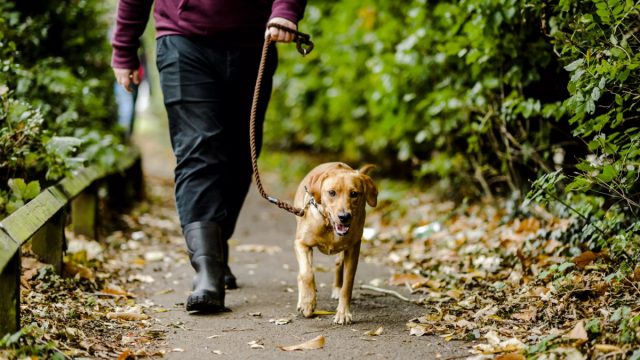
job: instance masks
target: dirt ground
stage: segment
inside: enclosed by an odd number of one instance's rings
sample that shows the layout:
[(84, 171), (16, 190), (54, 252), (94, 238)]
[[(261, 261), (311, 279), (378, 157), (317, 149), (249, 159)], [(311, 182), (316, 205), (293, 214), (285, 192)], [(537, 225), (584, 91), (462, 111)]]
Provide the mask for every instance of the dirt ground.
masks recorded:
[[(153, 314), (156, 323), (154, 327), (165, 333), (167, 359), (211, 358), (217, 356), (238, 359), (273, 359), (305, 357), (336, 359), (353, 359), (366, 357), (385, 359), (421, 358), (426, 359), (459, 359), (469, 355), (470, 343), (448, 342), (437, 336), (411, 337), (406, 327), (407, 320), (425, 314), (424, 308), (391, 296), (368, 290), (361, 289), (360, 285), (382, 280), (381, 287), (391, 274), (391, 270), (372, 262), (367, 262), (361, 254), (352, 306), (354, 323), (345, 327), (332, 324), (333, 315), (321, 315), (309, 320), (296, 314), (297, 289), (296, 284), (297, 266), (292, 246), (295, 227), (295, 217), (264, 201), (252, 188), (240, 217), (236, 231), (231, 242), (230, 265), (238, 280), (240, 289), (227, 291), (226, 304), (231, 312), (209, 315), (190, 315), (184, 309), (193, 274), (181, 239), (176, 237), (170, 242), (151, 242), (150, 249), (172, 255), (159, 262), (149, 262), (144, 267), (143, 272), (155, 280), (150, 283), (142, 283), (136, 292), (139, 302), (152, 303), (169, 311)], [(165, 144), (147, 136), (136, 139), (142, 148), (146, 176), (156, 187), (156, 191), (172, 193), (172, 154)], [(318, 292), (318, 310), (334, 311), (338, 301), (330, 299), (333, 258), (315, 251), (314, 262)], [(286, 352), (278, 347), (302, 343), (323, 334), (326, 340), (323, 349)], [(168, 201), (163, 208), (152, 211), (172, 212), (174, 205)], [(371, 336), (364, 333), (384, 327), (380, 336)], [(412, 296), (401, 288), (395, 288), (406, 296)]]

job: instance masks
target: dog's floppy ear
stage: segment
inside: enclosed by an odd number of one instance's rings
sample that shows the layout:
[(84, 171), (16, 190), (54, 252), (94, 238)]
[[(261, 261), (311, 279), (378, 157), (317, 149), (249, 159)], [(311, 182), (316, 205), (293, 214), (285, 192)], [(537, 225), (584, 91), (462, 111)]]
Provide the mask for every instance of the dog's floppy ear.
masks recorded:
[(365, 185), (365, 193), (367, 204), (372, 207), (376, 207), (377, 205), (378, 190), (377, 187), (371, 177), (367, 176), (369, 175), (361, 175), (361, 176), (364, 181)]
[(372, 164), (365, 164), (365, 165), (361, 167), (358, 171), (360, 174), (368, 175), (368, 173), (372, 170), (376, 168), (376, 166)]
[(376, 166), (372, 164), (366, 164), (361, 167), (358, 171), (364, 181), (365, 185), (365, 192), (367, 204), (374, 208), (377, 204), (378, 191), (376, 186), (371, 177), (367, 175), (371, 170), (375, 169)]
[(309, 179), (308, 190), (318, 204), (321, 204), (321, 187), (323, 182), (327, 177), (327, 172), (322, 172), (324, 173), (317, 174), (313, 176)]

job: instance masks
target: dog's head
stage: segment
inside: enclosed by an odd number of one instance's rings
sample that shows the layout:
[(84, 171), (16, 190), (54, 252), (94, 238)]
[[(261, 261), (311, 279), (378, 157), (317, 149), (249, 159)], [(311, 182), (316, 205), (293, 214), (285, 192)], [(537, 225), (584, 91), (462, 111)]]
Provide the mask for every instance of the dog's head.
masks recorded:
[(333, 227), (335, 233), (340, 236), (347, 236), (352, 223), (364, 221), (365, 213), (365, 204), (375, 207), (377, 203), (378, 190), (371, 177), (366, 174), (374, 167), (371, 165), (366, 165), (358, 170), (343, 168), (333, 169), (310, 178), (309, 190), (317, 203), (322, 205), (325, 213)]

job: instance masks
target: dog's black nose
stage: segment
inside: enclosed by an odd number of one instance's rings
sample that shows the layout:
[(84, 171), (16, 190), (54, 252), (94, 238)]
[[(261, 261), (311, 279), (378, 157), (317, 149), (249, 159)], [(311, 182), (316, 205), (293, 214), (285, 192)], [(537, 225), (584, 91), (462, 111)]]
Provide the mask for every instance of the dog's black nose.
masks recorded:
[(349, 213), (342, 213), (338, 215), (338, 217), (341, 222), (341, 223), (346, 224), (351, 220), (351, 214)]

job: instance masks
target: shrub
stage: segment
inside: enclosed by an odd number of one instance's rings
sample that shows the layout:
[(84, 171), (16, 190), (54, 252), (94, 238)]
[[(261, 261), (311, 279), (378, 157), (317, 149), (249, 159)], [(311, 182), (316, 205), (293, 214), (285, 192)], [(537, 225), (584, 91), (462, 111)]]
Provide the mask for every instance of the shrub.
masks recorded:
[(121, 149), (121, 138), (114, 126), (115, 108), (112, 91), (113, 77), (109, 68), (110, 48), (107, 39), (107, 11), (111, 10), (104, 2), (96, 0), (82, 1), (57, 0), (29, 2), (10, 1), (0, 3), (0, 57), (2, 61), (0, 79), (0, 217), (13, 210), (24, 200), (10, 183), (35, 181), (45, 186), (69, 173), (74, 167), (99, 163), (109, 166)]

